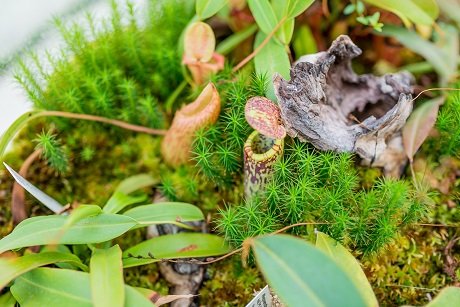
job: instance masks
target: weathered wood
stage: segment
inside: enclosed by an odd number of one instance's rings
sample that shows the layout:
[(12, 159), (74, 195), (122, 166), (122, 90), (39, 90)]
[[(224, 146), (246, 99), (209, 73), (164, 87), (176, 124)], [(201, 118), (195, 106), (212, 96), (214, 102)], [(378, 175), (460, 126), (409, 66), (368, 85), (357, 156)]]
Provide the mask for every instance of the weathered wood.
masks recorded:
[[(279, 105), (284, 126), (288, 135), (310, 142), (319, 149), (356, 153), (363, 159), (364, 164), (384, 167), (385, 174), (399, 177), (401, 167), (406, 161), (400, 131), (412, 109), (411, 97), (413, 76), (406, 72), (402, 72), (378, 77), (371, 74), (358, 75), (351, 69), (351, 60), (361, 54), (361, 50), (347, 36), (341, 35), (334, 41), (328, 51), (302, 57), (291, 69), (291, 81), (286, 81), (277, 73), (273, 76), (274, 86)], [(365, 114), (370, 112), (372, 115), (358, 123), (349, 116), (352, 112)]]

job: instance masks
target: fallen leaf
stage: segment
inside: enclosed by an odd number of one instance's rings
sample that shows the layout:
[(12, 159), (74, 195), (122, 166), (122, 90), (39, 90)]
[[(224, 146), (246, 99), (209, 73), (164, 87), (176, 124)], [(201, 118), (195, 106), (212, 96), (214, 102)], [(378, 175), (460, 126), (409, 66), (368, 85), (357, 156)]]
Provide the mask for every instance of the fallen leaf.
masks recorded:
[(439, 107), (445, 100), (445, 96), (439, 96), (441, 97), (434, 98), (428, 101), (418, 108), (411, 114), (402, 131), (403, 145), (410, 162), (413, 162), (413, 158), (415, 154), (427, 137), (430, 131), (433, 127), (436, 121)]

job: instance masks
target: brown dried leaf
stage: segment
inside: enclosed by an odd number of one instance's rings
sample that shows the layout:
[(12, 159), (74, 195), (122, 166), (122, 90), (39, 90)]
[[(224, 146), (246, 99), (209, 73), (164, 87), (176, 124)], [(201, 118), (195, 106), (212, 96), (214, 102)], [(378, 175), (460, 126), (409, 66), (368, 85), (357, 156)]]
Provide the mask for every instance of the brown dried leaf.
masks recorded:
[(441, 97), (434, 98), (425, 103), (414, 111), (410, 116), (406, 124), (402, 130), (403, 145), (410, 162), (413, 162), (413, 158), (415, 154), (427, 137), (430, 131), (433, 127), (436, 121), (439, 107), (445, 100), (445, 96), (439, 96)]
[(171, 295), (161, 296), (155, 301), (154, 302), (156, 306), (160, 306), (174, 301), (180, 299), (188, 299), (198, 295), (189, 294), (185, 294), (187, 295)]
[(282, 123), (281, 115), (279, 107), (273, 102), (269, 98), (261, 97), (257, 96), (252, 98), (247, 101), (245, 108), (245, 117), (250, 126), (256, 130), (263, 135), (273, 139), (283, 139), (286, 135), (286, 131)]

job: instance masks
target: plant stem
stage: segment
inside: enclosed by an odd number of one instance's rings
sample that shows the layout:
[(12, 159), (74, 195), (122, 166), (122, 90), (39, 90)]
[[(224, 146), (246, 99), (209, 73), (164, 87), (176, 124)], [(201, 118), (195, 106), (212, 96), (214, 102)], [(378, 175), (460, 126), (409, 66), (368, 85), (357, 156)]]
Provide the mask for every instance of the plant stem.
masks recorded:
[(100, 122), (109, 124), (113, 125), (129, 130), (155, 135), (166, 135), (167, 130), (155, 129), (150, 128), (131, 124), (121, 121), (107, 118), (99, 116), (84, 114), (73, 113), (58, 111), (46, 111), (41, 114), (41, 116), (55, 116), (59, 117), (79, 119)]
[(272, 31), (260, 45), (260, 46), (256, 48), (253, 52), (244, 59), (236, 66), (233, 68), (232, 72), (234, 73), (240, 69), (242, 67), (260, 52), (264, 46), (268, 43), (275, 33), (279, 28), (287, 19), (285, 16), (276, 26)]

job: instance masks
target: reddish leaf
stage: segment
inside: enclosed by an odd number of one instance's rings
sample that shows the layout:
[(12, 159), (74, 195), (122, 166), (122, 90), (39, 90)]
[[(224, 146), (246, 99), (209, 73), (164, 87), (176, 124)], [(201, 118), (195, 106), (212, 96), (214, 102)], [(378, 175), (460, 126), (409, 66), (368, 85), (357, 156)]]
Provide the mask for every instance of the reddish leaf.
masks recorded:
[(411, 163), (415, 154), (427, 137), (430, 131), (433, 127), (436, 121), (439, 107), (444, 101), (446, 97), (442, 96), (430, 100), (415, 110), (410, 116), (402, 131), (403, 144), (407, 155)]
[(273, 102), (269, 99), (264, 97), (253, 97), (247, 101), (245, 109), (245, 117), (250, 126), (256, 130), (263, 135), (273, 139), (280, 139), (286, 137), (286, 131), (283, 125), (282, 126), (282, 121), (279, 107)]

